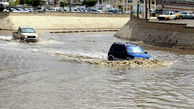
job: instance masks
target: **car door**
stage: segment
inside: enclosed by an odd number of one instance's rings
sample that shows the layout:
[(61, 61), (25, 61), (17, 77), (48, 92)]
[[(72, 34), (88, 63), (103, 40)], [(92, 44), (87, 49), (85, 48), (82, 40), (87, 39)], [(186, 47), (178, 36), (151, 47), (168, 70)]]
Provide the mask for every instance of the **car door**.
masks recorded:
[(189, 12), (186, 13), (186, 18), (189, 19), (191, 18), (189, 17), (191, 17)]
[(175, 19), (176, 15), (174, 15), (171, 11), (170, 13), (169, 16), (170, 14), (170, 19)]
[(119, 53), (120, 59), (126, 59), (127, 55), (127, 53), (125, 45), (121, 45), (120, 48), (120, 55)]
[(188, 14), (186, 12), (182, 12), (181, 14), (181, 18), (185, 19), (186, 18), (187, 18), (186, 14)]
[(21, 28), (18, 28), (17, 34), (16, 35), (17, 39), (20, 39), (21, 37)]
[(189, 18), (190, 20), (193, 16), (192, 15), (192, 12), (188, 12)]
[(126, 59), (126, 50), (124, 45), (117, 45), (116, 48), (115, 57), (119, 59)]

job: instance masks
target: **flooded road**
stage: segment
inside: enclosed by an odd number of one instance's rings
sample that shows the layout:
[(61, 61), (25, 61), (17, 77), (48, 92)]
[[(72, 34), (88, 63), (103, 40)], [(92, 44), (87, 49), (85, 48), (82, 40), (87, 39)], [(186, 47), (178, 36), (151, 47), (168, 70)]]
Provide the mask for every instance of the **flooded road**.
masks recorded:
[(173, 64), (166, 63), (160, 64), (153, 67), (147, 66), (139, 66), (123, 68), (118, 67), (106, 66), (103, 64), (92, 64), (96, 62), (103, 62), (107, 63), (106, 59), (109, 48), (113, 42), (125, 42), (125, 40), (118, 39), (112, 36), (115, 33), (98, 33), (60, 34), (40, 33), (41, 42), (35, 43), (21, 43), (18, 41), (11, 40), (11, 36), (9, 35), (0, 34), (0, 109), (153, 109), (193, 109), (194, 99), (194, 55), (186, 54), (181, 54), (168, 51), (163, 51), (159, 49), (151, 50), (152, 49), (145, 50), (154, 57), (153, 59), (170, 61)]

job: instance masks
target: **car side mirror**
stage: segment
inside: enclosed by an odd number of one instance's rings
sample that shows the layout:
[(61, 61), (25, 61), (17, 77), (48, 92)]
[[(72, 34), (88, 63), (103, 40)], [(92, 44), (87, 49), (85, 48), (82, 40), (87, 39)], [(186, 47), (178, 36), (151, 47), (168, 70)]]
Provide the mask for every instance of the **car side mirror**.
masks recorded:
[(148, 54), (146, 51), (143, 53)]

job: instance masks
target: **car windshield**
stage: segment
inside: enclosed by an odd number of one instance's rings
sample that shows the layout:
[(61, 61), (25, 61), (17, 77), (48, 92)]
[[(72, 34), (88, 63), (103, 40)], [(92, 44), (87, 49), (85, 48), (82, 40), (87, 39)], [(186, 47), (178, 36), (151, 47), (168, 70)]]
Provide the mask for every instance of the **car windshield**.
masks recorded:
[(142, 48), (138, 46), (127, 46), (127, 52), (130, 53), (144, 54), (144, 52)]
[(163, 11), (163, 15), (174, 15), (176, 13), (169, 11)]
[(36, 32), (32, 29), (34, 28), (22, 28), (21, 31), (23, 33), (34, 33)]

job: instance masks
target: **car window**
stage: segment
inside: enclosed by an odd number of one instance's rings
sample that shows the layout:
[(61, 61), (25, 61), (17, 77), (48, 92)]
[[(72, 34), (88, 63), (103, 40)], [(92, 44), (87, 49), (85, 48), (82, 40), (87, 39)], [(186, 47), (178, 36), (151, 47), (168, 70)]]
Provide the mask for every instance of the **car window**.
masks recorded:
[(22, 28), (21, 31), (23, 33), (35, 33), (35, 31), (31, 28)]
[(130, 53), (137, 53), (144, 54), (144, 52), (142, 48), (138, 46), (127, 46), (127, 52)]
[(119, 45), (115, 45), (114, 47), (114, 51), (117, 52), (119, 51)]
[(125, 47), (122, 45), (116, 45), (114, 49), (115, 50), (117, 51), (115, 52), (124, 52), (125, 51)]
[(126, 50), (125, 46), (120, 46), (120, 50), (123, 52), (127, 51)]
[(113, 44), (110, 49), (111, 52), (114, 50), (115, 44)]

